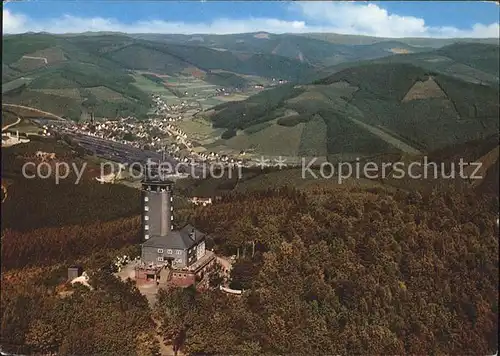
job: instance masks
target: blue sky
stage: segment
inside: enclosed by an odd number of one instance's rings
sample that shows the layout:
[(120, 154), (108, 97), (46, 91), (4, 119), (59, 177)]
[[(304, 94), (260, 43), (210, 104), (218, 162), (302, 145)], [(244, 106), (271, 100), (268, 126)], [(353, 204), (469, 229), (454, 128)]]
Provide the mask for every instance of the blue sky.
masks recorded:
[(319, 32), (329, 32), (391, 37), (499, 37), (499, 6), (493, 2), (476, 1), (472, 2), (286, 2), (203, 1), (178, 2), (170, 1), (98, 1), (94, 0), (80, 1), (40, 1), (9, 2), (3, 6), (3, 30), (7, 33), (20, 33), (30, 31), (42, 31), (58, 33), (96, 31), (142, 32), (157, 33), (234, 33), (264, 31), (276, 33)]

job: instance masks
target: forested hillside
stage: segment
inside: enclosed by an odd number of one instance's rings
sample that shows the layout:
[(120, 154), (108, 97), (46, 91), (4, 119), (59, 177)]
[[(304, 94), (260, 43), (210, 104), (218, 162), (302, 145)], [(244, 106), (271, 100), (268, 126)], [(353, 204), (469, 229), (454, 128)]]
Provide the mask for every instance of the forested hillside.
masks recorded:
[[(406, 152), (412, 154), (431, 151), (471, 140), (484, 138), (498, 131), (499, 101), (498, 87), (473, 83), (408, 63), (379, 63), (375, 62), (344, 69), (309, 85), (290, 85), (266, 91), (240, 102), (227, 103), (214, 107), (209, 116), (215, 127), (228, 128), (222, 138), (229, 147), (234, 145), (230, 139), (237, 134), (247, 138), (248, 145), (239, 149), (250, 149), (250, 142), (255, 146), (257, 138), (263, 139), (268, 131), (270, 135), (280, 126), (297, 128), (300, 142), (296, 152), (297, 156), (309, 155), (324, 156), (324, 152), (331, 155), (365, 156), (369, 154)], [(282, 152), (288, 151), (283, 147)]]
[(217, 35), (207, 34), (194, 36), (190, 35), (146, 34), (137, 34), (132, 37), (171, 44), (188, 44), (192, 46), (199, 46), (217, 49), (222, 48), (237, 53), (256, 53), (273, 54), (292, 59), (298, 59), (305, 63), (316, 65), (330, 65), (344, 61), (349, 62), (361, 59), (379, 58), (390, 55), (393, 48), (405, 49), (411, 52), (418, 52), (427, 50), (425, 46), (412, 46), (400, 41), (396, 41), (389, 39), (383, 39), (378, 43), (363, 43), (364, 36), (354, 36), (350, 41), (341, 44), (294, 34), (275, 34), (263, 32), (249, 33), (225, 35)]
[[(264, 184), (260, 191), (224, 194), (221, 201), (207, 207), (176, 204), (175, 226), (189, 222), (210, 235), (207, 247), (222, 255), (240, 255), (231, 273), (231, 287), (246, 290), (241, 298), (224, 295), (217, 291), (196, 292), (190, 289), (163, 292), (159, 294), (155, 318), (163, 322), (162, 337), (182, 341), (182, 350), (187, 354), (342, 354), (346, 353), (395, 354), (413, 353), (488, 354), (494, 351), (497, 343), (498, 243), (497, 239), (498, 195), (475, 195), (472, 190), (397, 191), (380, 188), (362, 189), (335, 185), (299, 190), (290, 187), (265, 189)], [(140, 201), (138, 191), (125, 187), (97, 184), (88, 174), (84, 184), (55, 185), (52, 180), (16, 180), (19, 167), (38, 146), (31, 142), (29, 147), (9, 148), (2, 172), (9, 172), (6, 201), (2, 203), (2, 214), (9, 219), (9, 228), (2, 233), (2, 244), (1, 345), (7, 350), (24, 354), (57, 352), (62, 355), (115, 354), (155, 355), (157, 351), (151, 311), (133, 284), (121, 283), (110, 274), (110, 262), (117, 256), (138, 254)], [(92, 290), (66, 285), (67, 266), (81, 264), (91, 275)], [(492, 137), (488, 142), (455, 148), (452, 152), (436, 152), (435, 159), (448, 159), (461, 150), (472, 158), (487, 152), (495, 143)], [(67, 145), (39, 144), (40, 148), (55, 151), (58, 157), (77, 162), (82, 158)], [(39, 189), (50, 182), (53, 189)]]
[[(79, 118), (82, 107), (89, 106), (100, 116), (111, 117), (133, 115), (145, 117), (151, 103), (148, 95), (134, 86), (133, 71), (147, 71), (175, 77), (195, 72), (201, 73), (205, 82), (215, 85), (240, 88), (248, 86), (248, 75), (271, 79), (282, 79), (299, 83), (308, 83), (343, 68), (372, 63), (361, 61), (372, 60), (382, 63), (407, 63), (455, 76), (463, 80), (498, 85), (498, 46), (492, 44), (474, 43), (457, 43), (432, 51), (431, 47), (439, 47), (446, 43), (414, 46), (403, 41), (383, 40), (361, 44), (367, 38), (355, 37), (343, 44), (298, 35), (248, 34), (200, 37), (167, 35), (83, 34), (72, 36), (27, 33), (27, 34), (6, 36), (3, 41), (2, 80), (4, 101), (31, 106), (74, 119)], [(407, 54), (393, 55), (402, 51)]]
[[(163, 318), (167, 336), (186, 330), (185, 351), (190, 354), (325, 354), (487, 354), (495, 352), (497, 346), (498, 280), (498, 247), (496, 222), (498, 205), (496, 199), (482, 199), (460, 192), (423, 195), (374, 191), (319, 190), (306, 194), (291, 190), (282, 190), (233, 196), (210, 208), (200, 208), (188, 216), (199, 227), (213, 234), (216, 251), (235, 254), (238, 247), (244, 258), (238, 261), (233, 271), (233, 286), (245, 289), (244, 297), (237, 298), (216, 292), (192, 295), (191, 291), (162, 293), (156, 313)], [(252, 242), (257, 252), (252, 257)]]
[[(137, 256), (140, 239), (140, 220), (137, 215), (140, 211), (138, 191), (124, 186), (99, 184), (94, 179), (100, 168), (80, 151), (63, 142), (48, 140), (44, 142), (34, 141), (24, 144), (2, 149), (2, 185), (5, 189), (2, 204), (2, 290), (0, 302), (1, 328), (0, 343), (2, 350), (20, 354), (47, 354), (56, 352), (60, 355), (95, 355), (100, 354), (157, 355), (158, 346), (147, 301), (132, 284), (123, 283), (110, 274), (110, 265), (115, 256)], [(55, 163), (64, 161), (81, 169), (84, 162), (88, 164), (79, 184), (75, 184), (75, 171), (56, 185), (54, 174), (47, 179), (25, 179), (20, 171), (25, 162), (37, 162), (34, 155), (37, 150), (56, 153), (56, 161), (51, 162), (53, 169)], [(82, 265), (91, 276), (92, 291), (82, 287), (72, 288), (67, 282), (67, 268), (75, 264)]]
[(362, 60), (350, 62), (344, 62), (333, 66), (329, 66), (320, 70), (318, 74), (318, 80), (331, 74), (349, 68), (377, 63), (380, 64), (392, 64), (403, 63), (410, 64), (421, 67), (427, 70), (455, 77), (462, 80), (473, 83), (480, 84), (480, 83), (498, 87), (499, 79), (499, 66), (500, 46), (492, 39), (491, 43), (486, 41), (485, 43), (479, 42), (475, 43), (460, 41), (432, 50), (427, 50), (420, 52), (394, 55), (372, 60)]
[(244, 55), (204, 47), (176, 43), (172, 44), (138, 39), (122, 34), (88, 36), (84, 35), (70, 36), (43, 34), (21, 34), (7, 37), (3, 43), (3, 56), (2, 96), (5, 102), (30, 106), (77, 120), (88, 107), (99, 117), (134, 116), (145, 118), (152, 101), (148, 94), (134, 85), (133, 71), (147, 71), (177, 77), (196, 71), (200, 72), (207, 83), (219, 86), (240, 88), (250, 85), (244, 75), (251, 75), (269, 78), (273, 77), (296, 81), (306, 81), (313, 75), (315, 68), (311, 65), (295, 59), (269, 53), (249, 52)]

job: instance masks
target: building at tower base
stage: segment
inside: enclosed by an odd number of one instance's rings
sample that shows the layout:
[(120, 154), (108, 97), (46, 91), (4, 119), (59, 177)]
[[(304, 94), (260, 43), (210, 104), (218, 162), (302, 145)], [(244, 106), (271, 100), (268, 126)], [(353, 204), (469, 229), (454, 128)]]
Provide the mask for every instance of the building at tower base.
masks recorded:
[(141, 246), (141, 262), (135, 269), (135, 276), (137, 281), (155, 282), (159, 285), (172, 284), (182, 286), (187, 286), (203, 280), (206, 274), (215, 264), (216, 257), (211, 251), (207, 251), (205, 247), (206, 235), (189, 224), (178, 230), (173, 229), (173, 181), (158, 179), (145, 179), (142, 183), (142, 228), (143, 242)]

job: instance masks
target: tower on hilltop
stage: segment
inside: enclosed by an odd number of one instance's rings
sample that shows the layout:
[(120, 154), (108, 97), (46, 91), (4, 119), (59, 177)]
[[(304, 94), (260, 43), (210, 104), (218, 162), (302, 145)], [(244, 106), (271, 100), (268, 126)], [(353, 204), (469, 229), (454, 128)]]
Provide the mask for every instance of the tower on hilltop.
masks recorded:
[[(173, 230), (173, 188), (174, 182), (166, 178), (161, 172), (162, 168), (160, 163), (148, 161), (146, 173), (142, 182), (142, 221), (143, 241), (141, 245), (141, 263), (135, 267), (135, 279), (157, 282), (157, 286), (164, 283), (180, 286), (187, 286), (199, 283), (208, 284), (208, 279), (204, 277), (209, 270), (213, 268), (216, 259), (214, 253), (205, 249), (206, 235), (193, 226), (188, 224), (177, 230)], [(165, 273), (166, 269), (170, 270)]]
[(173, 182), (165, 179), (153, 179), (150, 177), (146, 177), (142, 183), (142, 222), (143, 240), (148, 240), (152, 236), (167, 236), (173, 228)]

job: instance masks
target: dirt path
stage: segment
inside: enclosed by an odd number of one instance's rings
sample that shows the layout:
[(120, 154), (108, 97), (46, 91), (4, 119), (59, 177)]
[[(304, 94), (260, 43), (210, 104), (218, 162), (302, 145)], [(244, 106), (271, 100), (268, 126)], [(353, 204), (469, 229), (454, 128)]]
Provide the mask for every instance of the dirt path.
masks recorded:
[(48, 62), (47, 58), (43, 57), (26, 56), (22, 56), (22, 58), (29, 59), (43, 60), (45, 64), (48, 64)]
[[(159, 343), (160, 347), (160, 355), (163, 356), (174, 356), (174, 353), (172, 345), (168, 345), (164, 343), (163, 339), (161, 336), (160, 328), (161, 324), (159, 320), (153, 319), (156, 325), (156, 337)], [(184, 354), (179, 351), (178, 350), (177, 355), (178, 356), (184, 356)]]
[(40, 116), (45, 116), (45, 117), (54, 119), (59, 120), (66, 121), (65, 119), (52, 113), (47, 112), (31, 107), (21, 105), (13, 104), (8, 104), (2, 103), (2, 107), (11, 108), (23, 109), (32, 111), (40, 114)]
[(1, 188), (3, 192), (4, 196), (1, 202), (2, 203), (7, 199), (8, 193), (7, 195), (7, 190), (6, 185), (5, 187), (2, 183)]
[(422, 152), (412, 147), (398, 139), (379, 129), (351, 117), (350, 119), (355, 123), (378, 137), (393, 146), (406, 153), (414, 155), (421, 155)]
[(3, 132), (9, 129), (9, 128), (14, 126), (20, 123), (21, 122), (21, 118), (18, 117), (16, 122), (7, 125), (2, 128), (2, 132)]

